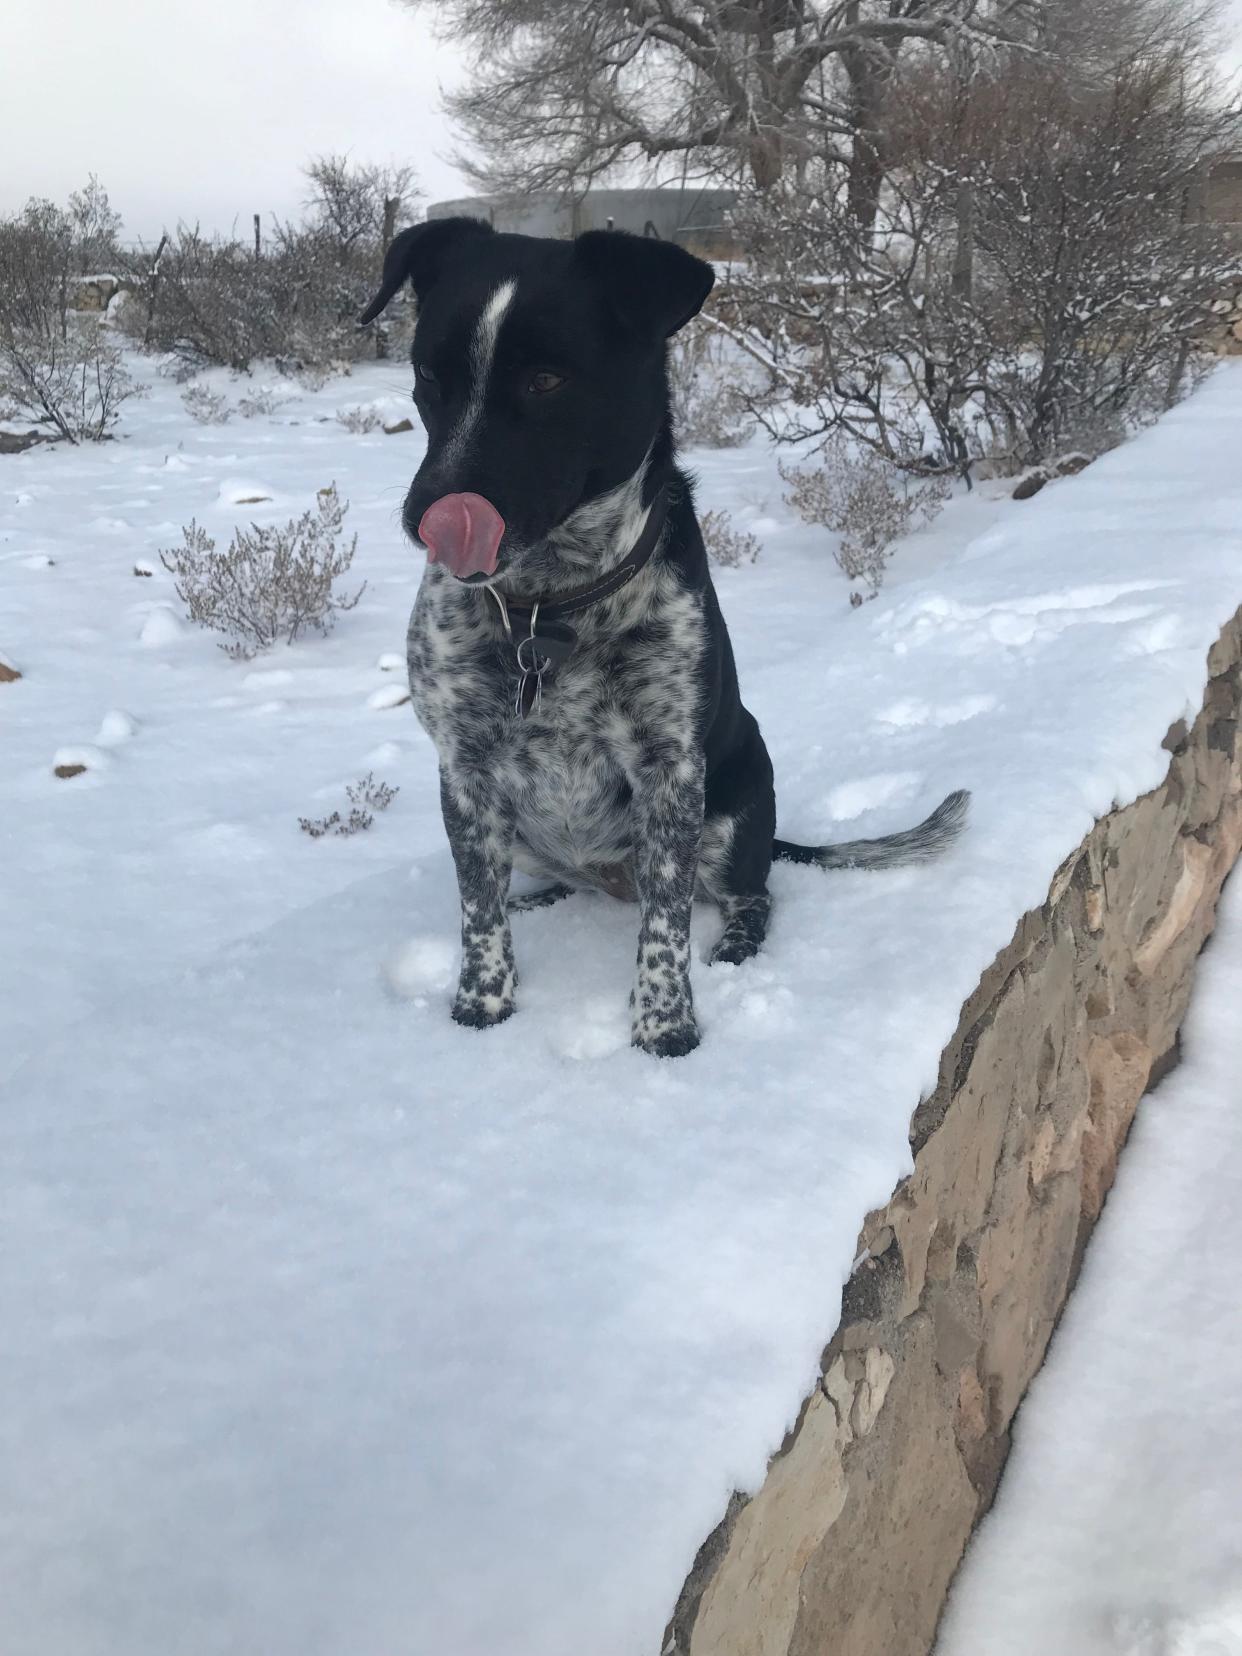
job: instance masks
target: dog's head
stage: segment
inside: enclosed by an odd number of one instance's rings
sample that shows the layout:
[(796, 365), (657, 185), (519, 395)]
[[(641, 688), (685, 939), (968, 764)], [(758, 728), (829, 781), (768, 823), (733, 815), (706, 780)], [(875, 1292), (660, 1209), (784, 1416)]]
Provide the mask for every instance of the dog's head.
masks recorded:
[(498, 574), (539, 578), (553, 572), (557, 532), (590, 518), (592, 502), (605, 502), (641, 473), (645, 458), (668, 428), (665, 341), (697, 313), (713, 285), (712, 267), (671, 243), (610, 231), (591, 231), (570, 242), (497, 233), (480, 220), (453, 218), (430, 221), (402, 232), (386, 251), (381, 288), (361, 319), (373, 321), (408, 279), (417, 299), (417, 321), (413, 347), (414, 399), (428, 436), (427, 452), (407, 495), (403, 514), (407, 532), (459, 579), (483, 582)]

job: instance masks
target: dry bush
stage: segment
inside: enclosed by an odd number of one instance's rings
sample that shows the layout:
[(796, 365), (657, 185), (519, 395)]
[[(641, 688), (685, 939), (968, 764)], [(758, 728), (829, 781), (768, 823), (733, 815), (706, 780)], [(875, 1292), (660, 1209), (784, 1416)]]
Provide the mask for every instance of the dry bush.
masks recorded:
[(212, 425), (222, 425), (230, 419), (233, 411), (223, 395), (205, 386), (196, 384), (188, 387), (182, 394), (182, 403), (195, 422)]
[(720, 566), (735, 567), (756, 561), (761, 545), (754, 534), (734, 529), (727, 513), (722, 510), (710, 510), (700, 518), (700, 529), (708, 556)]
[[(920, 524), (929, 522), (939, 513), (951, 490), (944, 477), (915, 483), (911, 476), (869, 449), (854, 457), (839, 445), (827, 449), (817, 466), (779, 468), (790, 489), (785, 499), (805, 521), (822, 525), (840, 537), (833, 556), (850, 581), (865, 582), (872, 596), (879, 590), (894, 543)], [(850, 602), (862, 602), (861, 595), (855, 593)]]
[(30, 200), (20, 212), (0, 219), (0, 403), (70, 443), (101, 440), (116, 422), (123, 402), (143, 393), (125, 369), (120, 354), (98, 315), (80, 315), (70, 308), (81, 261), (98, 248), (101, 230), (92, 231), (93, 240), (86, 240), (76, 208), (67, 213), (48, 201)]
[(373, 824), (374, 813), (386, 810), (400, 788), (374, 781), (373, 772), (368, 774), (346, 790), (351, 807), (348, 817), (343, 818), (338, 810), (325, 817), (313, 819), (302, 817), (298, 818), (300, 828), (312, 838), (324, 837), (331, 834), (342, 838), (366, 830)]
[(333, 376), (347, 376), (352, 372), (349, 363), (341, 360), (320, 364), (287, 363), (277, 358), (276, 366), (295, 380), (304, 391), (316, 393), (322, 389)]
[(262, 386), (238, 400), (238, 410), (246, 419), (271, 415), (290, 400), (287, 395), (283, 395), (268, 386)]
[(334, 625), (336, 613), (354, 608), (365, 589), (365, 583), (347, 598), (333, 592), (334, 583), (350, 569), (356, 548), (356, 535), (346, 543), (340, 539), (348, 503), (340, 500), (334, 484), (318, 492), (316, 508), (281, 526), (252, 524), (249, 530), (237, 529), (226, 552), (217, 552), (215, 542), (195, 521), (182, 530), (183, 546), (160, 552), (162, 565), (174, 575), (177, 591), (192, 622), (226, 634), (231, 642), (220, 646), (237, 659), (247, 659), (282, 638), (291, 644), (306, 627), (326, 635)]
[(366, 434), (381, 429), (383, 422), (382, 416), (374, 409), (362, 406), (355, 405), (339, 409), (336, 414), (337, 421), (351, 434)]
[(68, 317), (63, 333), (6, 328), (0, 322), (0, 401), (17, 414), (27, 416), (56, 436), (72, 443), (103, 440), (117, 422), (122, 403), (145, 394), (145, 388), (136, 384), (126, 369), (119, 351), (95, 317)]
[(258, 253), (252, 240), (203, 236), (197, 228), (180, 225), (153, 258), (145, 253), (130, 262), (129, 276), (139, 297), (123, 320), (146, 347), (169, 352), (197, 366), (216, 362), (243, 372), (263, 358), (279, 360), (285, 373), (331, 368), (366, 355), (385, 355), (412, 332), (412, 306), (404, 296), (382, 322), (360, 329), (357, 320), (375, 290), (386, 238), (407, 221), (418, 195), (409, 169), (360, 166), (343, 157), (319, 157), (305, 170), (311, 189), (302, 223), (274, 221), (263, 233)]
[(749, 417), (736, 385), (736, 367), (725, 359), (726, 343), (703, 318), (697, 318), (680, 331), (669, 344), (667, 366), (674, 430), (678, 443), (688, 447), (727, 448), (744, 444), (754, 430), (755, 421)]

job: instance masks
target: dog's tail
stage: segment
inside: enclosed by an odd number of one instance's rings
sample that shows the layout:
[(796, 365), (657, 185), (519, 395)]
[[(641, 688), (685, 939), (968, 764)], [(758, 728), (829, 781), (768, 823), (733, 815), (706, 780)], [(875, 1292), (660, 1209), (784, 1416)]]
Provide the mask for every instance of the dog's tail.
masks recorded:
[(896, 867), (930, 861), (938, 857), (956, 841), (965, 826), (970, 802), (970, 792), (959, 790), (953, 792), (918, 826), (878, 838), (812, 847), (776, 839), (773, 843), (774, 860), (818, 866), (827, 869), (872, 869)]

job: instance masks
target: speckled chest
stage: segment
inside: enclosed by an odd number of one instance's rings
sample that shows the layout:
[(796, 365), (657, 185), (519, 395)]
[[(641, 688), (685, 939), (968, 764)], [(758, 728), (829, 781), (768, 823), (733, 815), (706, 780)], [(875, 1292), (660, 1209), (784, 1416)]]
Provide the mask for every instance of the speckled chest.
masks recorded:
[(653, 572), (638, 591), (604, 605), (579, 628), (580, 645), (545, 681), (538, 705), (523, 719), (515, 709), (519, 677), (513, 644), (500, 633), (479, 592), (449, 585), (434, 571), (423, 582), (409, 632), (410, 680), (415, 709), (438, 750), (442, 768), (481, 771), (514, 807), (518, 866), (614, 886), (631, 853), (631, 809), (635, 779), (653, 754), (677, 756), (701, 741), (701, 669), (706, 635), (701, 597), (683, 589), (671, 574)]

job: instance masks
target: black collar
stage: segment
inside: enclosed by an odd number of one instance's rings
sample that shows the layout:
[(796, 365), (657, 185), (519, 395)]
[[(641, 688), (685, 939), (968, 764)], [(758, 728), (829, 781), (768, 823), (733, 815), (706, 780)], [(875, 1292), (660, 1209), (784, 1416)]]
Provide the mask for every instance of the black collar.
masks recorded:
[(622, 590), (648, 563), (655, 550), (667, 518), (669, 493), (662, 484), (649, 506), (643, 531), (628, 555), (610, 572), (588, 586), (554, 598), (531, 601), (516, 599), (503, 599), (492, 587), (487, 589), (498, 605), (509, 632), (516, 642), (532, 635), (532, 621), (537, 617), (540, 632), (545, 622), (559, 622)]
[(571, 654), (577, 643), (577, 633), (567, 618), (622, 590), (651, 560), (668, 516), (668, 489), (662, 484), (649, 506), (643, 531), (628, 555), (606, 575), (588, 586), (545, 601), (508, 600), (492, 586), (485, 589), (497, 606), (506, 632), (515, 647), (520, 675), (515, 710), (524, 718), (540, 700), (544, 677)]

